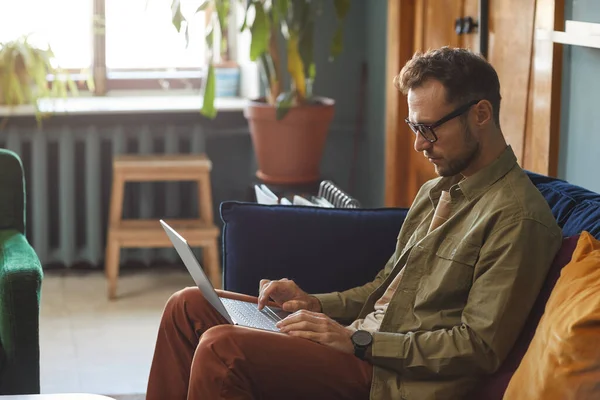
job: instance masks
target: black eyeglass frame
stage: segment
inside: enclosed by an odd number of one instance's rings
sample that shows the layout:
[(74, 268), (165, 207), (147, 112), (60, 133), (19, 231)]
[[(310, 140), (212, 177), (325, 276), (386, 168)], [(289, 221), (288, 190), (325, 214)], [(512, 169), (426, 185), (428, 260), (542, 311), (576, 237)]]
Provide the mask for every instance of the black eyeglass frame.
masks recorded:
[(480, 102), (482, 100), (473, 100), (463, 105), (451, 112), (432, 124), (414, 123), (410, 122), (408, 118), (405, 119), (405, 121), (416, 135), (421, 134), (425, 139), (431, 143), (437, 142), (438, 138), (435, 133), (434, 129), (451, 120), (463, 114), (469, 110), (472, 106)]

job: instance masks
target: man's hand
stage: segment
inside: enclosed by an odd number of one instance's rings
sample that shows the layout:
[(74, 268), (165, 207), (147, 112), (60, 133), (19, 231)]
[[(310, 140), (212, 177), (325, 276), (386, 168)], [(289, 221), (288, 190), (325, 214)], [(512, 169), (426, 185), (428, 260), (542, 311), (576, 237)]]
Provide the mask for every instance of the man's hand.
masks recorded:
[(290, 315), (276, 324), (282, 333), (286, 333), (292, 336), (304, 338), (320, 343), (346, 353), (354, 354), (354, 347), (351, 340), (353, 332), (325, 315), (321, 313), (304, 310), (302, 310)]
[(317, 298), (308, 294), (302, 290), (292, 281), (284, 278), (280, 280), (272, 281), (264, 279), (260, 281), (258, 301), (258, 309), (261, 310), (267, 303), (270, 298), (280, 307), (285, 311), (290, 312), (295, 312), (304, 309), (319, 312), (321, 311), (321, 305)]

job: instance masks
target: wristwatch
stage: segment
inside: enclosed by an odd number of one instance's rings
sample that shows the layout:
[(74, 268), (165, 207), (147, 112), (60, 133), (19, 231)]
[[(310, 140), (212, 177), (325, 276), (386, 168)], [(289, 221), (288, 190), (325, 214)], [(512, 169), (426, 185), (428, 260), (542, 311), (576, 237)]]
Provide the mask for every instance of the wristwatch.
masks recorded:
[(370, 332), (363, 330), (358, 330), (352, 334), (351, 338), (354, 348), (354, 352), (355, 356), (359, 358), (364, 360), (367, 348), (372, 344), (373, 338)]

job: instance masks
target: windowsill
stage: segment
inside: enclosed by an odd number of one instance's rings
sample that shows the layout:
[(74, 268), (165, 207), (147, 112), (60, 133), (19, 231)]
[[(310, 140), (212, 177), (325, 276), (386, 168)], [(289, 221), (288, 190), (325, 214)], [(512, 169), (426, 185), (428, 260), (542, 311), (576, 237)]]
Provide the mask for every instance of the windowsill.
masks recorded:
[[(40, 112), (58, 115), (89, 115), (153, 113), (172, 113), (199, 112), (202, 106), (202, 96), (197, 94), (179, 94), (165, 93), (157, 94), (151, 93), (143, 94), (137, 93), (130, 93), (109, 94), (105, 96), (94, 97), (83, 94), (78, 97), (71, 97), (64, 99), (44, 99), (39, 101)], [(242, 111), (249, 100), (239, 97), (231, 97), (229, 98), (217, 98), (214, 103), (218, 111)], [(0, 116), (32, 116), (36, 114), (33, 105), (21, 105), (12, 107), (0, 106)]]

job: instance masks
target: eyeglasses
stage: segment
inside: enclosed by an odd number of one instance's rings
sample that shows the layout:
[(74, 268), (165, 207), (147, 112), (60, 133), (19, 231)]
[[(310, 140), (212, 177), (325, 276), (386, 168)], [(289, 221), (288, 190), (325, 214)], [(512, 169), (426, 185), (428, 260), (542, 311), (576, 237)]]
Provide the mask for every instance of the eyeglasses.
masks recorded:
[(421, 134), (425, 139), (431, 143), (437, 142), (438, 138), (434, 131), (434, 129), (451, 120), (463, 114), (469, 110), (473, 105), (477, 104), (480, 100), (474, 100), (458, 108), (440, 119), (432, 124), (412, 123), (406, 117), (405, 121), (416, 135)]

